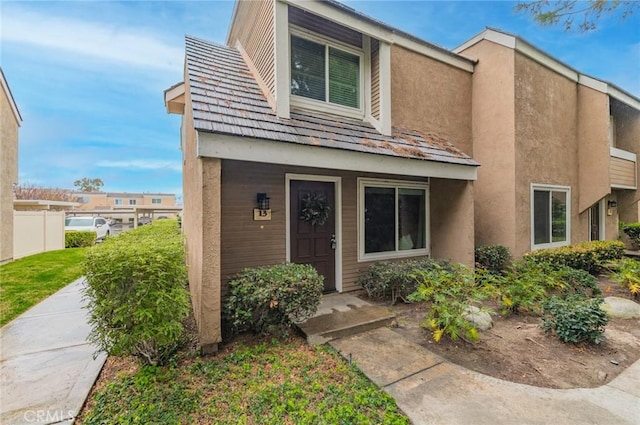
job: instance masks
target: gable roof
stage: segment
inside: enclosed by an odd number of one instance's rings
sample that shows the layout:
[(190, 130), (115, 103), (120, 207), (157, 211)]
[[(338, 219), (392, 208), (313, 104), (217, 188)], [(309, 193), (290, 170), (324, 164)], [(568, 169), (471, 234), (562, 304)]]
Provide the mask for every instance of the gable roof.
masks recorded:
[(489, 41), (514, 50), (541, 64), (559, 74), (573, 81), (606, 94), (640, 111), (640, 98), (617, 86), (607, 81), (587, 75), (565, 63), (519, 36), (505, 31), (489, 27), (488, 27), (452, 50), (460, 54), (467, 49), (483, 40)]
[(345, 118), (293, 110), (289, 119), (279, 118), (271, 108), (238, 50), (192, 37), (186, 36), (186, 64), (189, 82), (195, 129), (198, 131), (327, 148), (337, 149), (402, 158), (472, 166), (480, 165), (444, 138), (432, 133), (425, 133), (393, 127), (392, 136), (383, 136), (369, 123)]

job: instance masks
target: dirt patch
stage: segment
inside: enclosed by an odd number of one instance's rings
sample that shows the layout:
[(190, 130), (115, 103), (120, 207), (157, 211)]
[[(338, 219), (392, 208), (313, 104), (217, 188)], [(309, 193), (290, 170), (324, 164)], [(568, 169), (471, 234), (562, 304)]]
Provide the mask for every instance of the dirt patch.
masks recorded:
[[(495, 327), (488, 331), (480, 332), (480, 341), (474, 344), (459, 340), (455, 342), (445, 338), (437, 343), (433, 341), (431, 331), (419, 327), (427, 313), (428, 306), (424, 304), (399, 304), (392, 307), (397, 317), (394, 330), (407, 338), (454, 363), (475, 371), (501, 379), (540, 387), (557, 388), (583, 388), (596, 387), (607, 383), (640, 358), (640, 320), (611, 319), (605, 329), (606, 341), (599, 345), (576, 345), (562, 343), (554, 337), (545, 334), (540, 325), (540, 317), (533, 315), (517, 315), (504, 318), (497, 314), (492, 315)], [(601, 277), (599, 284), (605, 296), (631, 297), (615, 283)]]

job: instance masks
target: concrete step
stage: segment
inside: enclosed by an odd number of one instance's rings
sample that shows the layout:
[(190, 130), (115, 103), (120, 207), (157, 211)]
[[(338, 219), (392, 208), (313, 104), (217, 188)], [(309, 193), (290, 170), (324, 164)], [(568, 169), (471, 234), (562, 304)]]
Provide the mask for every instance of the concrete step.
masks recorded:
[(318, 345), (326, 343), (335, 339), (350, 336), (389, 325), (394, 320), (395, 316), (390, 310), (384, 307), (370, 305), (363, 301), (360, 305), (343, 305), (339, 308), (334, 308), (329, 312), (323, 311), (324, 314), (320, 314), (304, 322), (297, 325), (306, 337), (309, 344), (314, 345)]

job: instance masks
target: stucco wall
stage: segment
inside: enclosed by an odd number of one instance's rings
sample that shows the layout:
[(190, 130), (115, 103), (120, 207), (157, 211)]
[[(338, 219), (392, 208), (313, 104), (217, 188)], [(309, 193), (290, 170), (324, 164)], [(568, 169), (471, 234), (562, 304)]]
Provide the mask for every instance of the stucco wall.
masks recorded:
[(483, 41), (463, 51), (461, 54), (472, 59), (482, 58), (477, 64), (473, 75), (472, 110), (473, 123), (472, 127), (474, 144), (473, 152), (474, 158), (482, 165), (478, 170), (478, 180), (474, 183), (475, 205), (475, 245), (499, 244), (515, 250), (516, 221), (515, 214), (515, 148), (514, 51), (489, 41)]
[(457, 147), (469, 155), (473, 155), (473, 147), (471, 133), (471, 98), (472, 74), (459, 69), (392, 44), (391, 49), (391, 113), (393, 126), (421, 131), (427, 133), (432, 132), (448, 139)]
[(198, 327), (200, 343), (203, 352), (217, 351), (217, 343), (221, 341), (220, 310), (219, 230), (220, 160), (204, 160), (197, 157), (197, 136), (193, 126), (192, 105), (187, 81), (185, 112), (182, 124), (186, 130), (183, 145), (183, 186), (184, 202), (183, 229), (185, 236), (189, 285), (194, 313)]
[(578, 119), (577, 136), (579, 166), (578, 170), (579, 184), (577, 194), (579, 212), (583, 212), (599, 201), (610, 192), (609, 169), (609, 144), (608, 140), (609, 134), (609, 99), (607, 95), (582, 85), (578, 85), (577, 106)]
[(436, 179), (431, 179), (430, 191), (431, 207), (431, 236), (432, 258), (438, 258), (449, 259), (456, 263), (461, 263), (473, 267), (474, 260), (474, 183), (469, 181)]
[(571, 241), (588, 240), (587, 214), (578, 215), (578, 147), (576, 142), (577, 126), (577, 89), (575, 83), (516, 52), (515, 61), (515, 106), (516, 182), (516, 247), (513, 254), (519, 256), (531, 250), (531, 183), (550, 185), (568, 186), (572, 187), (571, 200)]
[(18, 182), (18, 124), (11, 108), (8, 97), (4, 90), (0, 88), (0, 263), (11, 260), (14, 256), (13, 251), (14, 236), (13, 235), (13, 184)]

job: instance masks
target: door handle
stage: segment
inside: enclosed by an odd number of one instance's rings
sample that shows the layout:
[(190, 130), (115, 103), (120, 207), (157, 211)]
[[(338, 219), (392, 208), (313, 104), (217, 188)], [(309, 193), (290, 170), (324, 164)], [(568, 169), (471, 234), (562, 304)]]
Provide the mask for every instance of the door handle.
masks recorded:
[(332, 235), (331, 233), (330, 246), (331, 244), (331, 249), (335, 250), (337, 246), (336, 237), (334, 232)]

